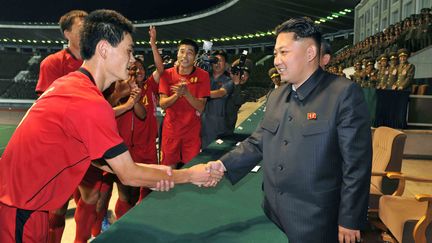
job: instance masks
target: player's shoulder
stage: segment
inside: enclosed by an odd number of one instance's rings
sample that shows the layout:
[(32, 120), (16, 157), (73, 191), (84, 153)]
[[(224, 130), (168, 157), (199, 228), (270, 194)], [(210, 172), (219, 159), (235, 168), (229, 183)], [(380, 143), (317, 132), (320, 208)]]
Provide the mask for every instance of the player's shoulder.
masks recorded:
[(63, 59), (66, 53), (66, 51), (64, 49), (57, 52), (53, 53), (49, 55), (41, 62), (41, 66), (46, 65), (50, 65), (62, 62)]

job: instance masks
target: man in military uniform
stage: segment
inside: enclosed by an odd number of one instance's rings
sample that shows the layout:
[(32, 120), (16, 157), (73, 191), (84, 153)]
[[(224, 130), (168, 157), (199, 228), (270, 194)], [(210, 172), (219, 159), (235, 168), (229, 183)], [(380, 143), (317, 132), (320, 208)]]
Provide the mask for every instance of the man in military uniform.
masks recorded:
[(388, 68), (389, 76), (388, 74), (387, 82), (387, 86), (386, 84), (387, 89), (392, 89), (393, 85), (396, 83), (398, 75), (397, 71), (398, 67), (398, 58), (397, 53), (393, 52), (389, 54), (390, 58), (390, 64)]
[[(399, 64), (397, 70), (398, 77), (396, 82), (393, 86), (392, 89), (396, 90), (405, 90), (409, 89), (412, 83), (414, 77), (415, 69), (414, 65), (409, 63), (407, 59), (408, 59), (409, 53), (407, 49), (403, 48), (398, 51), (399, 60)], [(413, 91), (414, 93), (416, 90), (416, 85)]]
[(379, 66), (377, 78), (378, 80), (376, 88), (379, 89), (386, 89), (387, 84), (387, 80), (389, 76), (388, 63), (388, 58), (386, 54), (381, 54), (377, 61)]
[(376, 83), (378, 79), (377, 76), (377, 71), (374, 67), (375, 62), (371, 59), (370, 58), (367, 62), (365, 70), (365, 78), (362, 87), (367, 88), (372, 88), (376, 87)]
[(355, 66), (354, 64), (354, 69), (355, 71), (353, 75), (351, 75), (351, 80), (356, 83), (360, 85), (362, 84), (364, 77), (364, 75), (362, 67), (362, 63), (360, 61), (356, 61)]

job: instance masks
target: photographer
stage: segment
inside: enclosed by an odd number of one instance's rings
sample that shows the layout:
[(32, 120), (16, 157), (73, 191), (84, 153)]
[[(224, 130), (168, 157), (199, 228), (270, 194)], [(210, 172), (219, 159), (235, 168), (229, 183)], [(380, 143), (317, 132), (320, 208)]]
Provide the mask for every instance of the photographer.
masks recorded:
[(240, 108), (245, 102), (245, 94), (242, 92), (244, 84), (246, 83), (249, 78), (252, 68), (253, 64), (251, 60), (247, 59), (242, 60), (242, 57), (234, 61), (231, 67), (231, 72), (230, 76), (232, 80), (234, 87), (232, 92), (227, 99), (226, 104), (226, 118), (225, 123), (227, 127), (227, 131), (226, 131), (225, 135), (232, 135), (234, 131), (237, 120), (237, 115)]
[(212, 64), (210, 82), (211, 80), (210, 87), (211, 85), (210, 97), (207, 102), (202, 118), (202, 128), (201, 132), (202, 148), (205, 148), (220, 135), (224, 134), (226, 131), (225, 121), (226, 117), (226, 102), (233, 89), (233, 83), (228, 72), (226, 72), (226, 66), (227, 54), (222, 50), (216, 50), (210, 55), (218, 61)]

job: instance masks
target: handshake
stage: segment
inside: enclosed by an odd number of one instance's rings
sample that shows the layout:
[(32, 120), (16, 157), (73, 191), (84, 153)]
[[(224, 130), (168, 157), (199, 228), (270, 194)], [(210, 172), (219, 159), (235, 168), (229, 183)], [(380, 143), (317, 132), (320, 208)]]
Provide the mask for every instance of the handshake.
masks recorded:
[[(183, 174), (185, 179), (178, 183), (190, 183), (198, 186), (199, 187), (215, 187), (222, 178), (224, 174), (225, 168), (221, 161), (211, 161), (206, 164), (198, 164), (186, 169), (179, 170), (173, 171), (171, 167), (167, 166), (157, 165), (146, 165), (146, 166), (165, 171), (170, 177), (176, 173)], [(173, 188), (175, 184), (173, 180), (162, 180), (156, 183), (156, 187), (150, 189), (157, 191), (168, 191)]]

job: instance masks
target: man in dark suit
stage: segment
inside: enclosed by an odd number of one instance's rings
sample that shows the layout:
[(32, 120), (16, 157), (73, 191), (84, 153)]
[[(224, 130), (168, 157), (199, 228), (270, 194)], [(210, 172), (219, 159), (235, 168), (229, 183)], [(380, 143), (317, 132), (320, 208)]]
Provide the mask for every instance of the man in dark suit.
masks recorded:
[(212, 169), (224, 170), (228, 179), (234, 184), (248, 173), (259, 161), (263, 160), (264, 178), (263, 186), (265, 195), (263, 205), (266, 214), (287, 236), (290, 243), (307, 242), (360, 242), (360, 230), (366, 225), (371, 168), (371, 135), (367, 106), (361, 88), (356, 84), (343, 77), (339, 77), (323, 71), (319, 66), (321, 33), (309, 18), (295, 18), (287, 21), (276, 28), (277, 37), (274, 52), (274, 64), (283, 82), (288, 83), (275, 90), (268, 99), (266, 110), (263, 120), (255, 132), (235, 149), (216, 161), (211, 162)]

